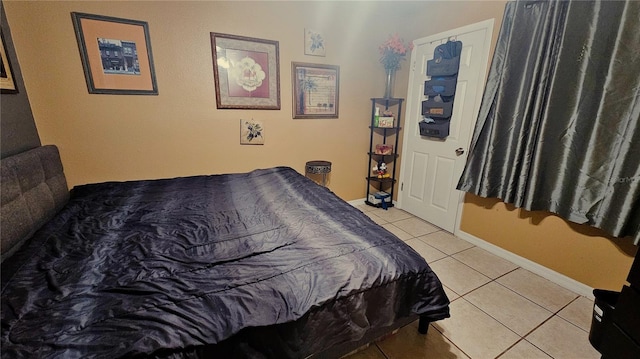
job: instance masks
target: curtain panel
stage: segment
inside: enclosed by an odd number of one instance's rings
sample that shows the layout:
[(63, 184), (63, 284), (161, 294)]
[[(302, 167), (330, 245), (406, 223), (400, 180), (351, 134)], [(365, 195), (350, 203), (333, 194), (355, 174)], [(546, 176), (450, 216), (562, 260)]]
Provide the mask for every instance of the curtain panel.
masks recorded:
[(640, 41), (640, 1), (515, 1), (507, 4), (466, 165), (457, 188), (483, 197), (492, 197), (531, 211), (542, 210), (555, 213), (571, 221), (600, 228), (616, 237), (632, 236), (636, 245), (640, 242)]

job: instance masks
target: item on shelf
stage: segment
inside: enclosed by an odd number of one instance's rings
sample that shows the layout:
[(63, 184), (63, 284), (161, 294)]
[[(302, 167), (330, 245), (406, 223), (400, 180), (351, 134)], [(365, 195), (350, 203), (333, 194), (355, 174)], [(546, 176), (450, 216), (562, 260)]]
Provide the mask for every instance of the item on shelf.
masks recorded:
[(373, 121), (373, 125), (374, 127), (378, 127), (379, 123), (380, 112), (380, 108), (379, 107), (375, 107), (374, 117)]
[(376, 144), (374, 153), (378, 155), (388, 155), (392, 154), (393, 150), (393, 145), (383, 144)]
[(375, 193), (369, 194), (369, 198), (368, 199), (371, 203), (376, 205), (385, 202), (385, 204), (391, 202), (391, 197), (389, 193), (382, 191), (380, 191)]
[(386, 76), (384, 97), (387, 98), (392, 98), (393, 96), (393, 91), (395, 79), (396, 69), (386, 69), (385, 72), (386, 72)]
[(406, 45), (403, 39), (400, 38), (398, 34), (396, 34), (390, 37), (383, 43), (379, 46), (380, 56), (381, 54), (380, 61), (383, 65), (386, 73), (386, 77), (384, 98), (393, 98), (393, 94), (394, 82), (396, 70), (400, 68), (400, 62), (404, 59), (413, 48), (413, 44), (410, 40)]
[(394, 127), (394, 117), (379, 117), (378, 120), (378, 127), (383, 128), (390, 128)]
[(379, 160), (378, 164), (374, 165), (372, 169), (373, 171), (377, 176), (377, 178), (390, 178), (390, 175), (391, 174), (387, 173), (387, 166), (385, 162)]

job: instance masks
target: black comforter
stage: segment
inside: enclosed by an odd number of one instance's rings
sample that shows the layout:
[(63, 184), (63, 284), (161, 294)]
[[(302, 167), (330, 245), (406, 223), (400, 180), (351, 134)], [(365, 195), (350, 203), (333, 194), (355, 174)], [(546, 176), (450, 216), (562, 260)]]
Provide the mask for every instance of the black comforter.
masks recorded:
[(388, 326), (399, 318), (419, 314), (433, 321), (449, 317), (448, 300), (437, 277), (415, 251), (356, 209), (288, 167), (282, 167), (246, 173), (143, 181), (104, 183), (74, 187), (69, 204), (16, 254), (2, 264), (1, 357), (105, 357), (173, 354), (228, 341), (230, 337), (258, 328), (279, 327), (286, 347), (276, 354), (301, 357), (346, 340), (357, 340), (370, 328)]

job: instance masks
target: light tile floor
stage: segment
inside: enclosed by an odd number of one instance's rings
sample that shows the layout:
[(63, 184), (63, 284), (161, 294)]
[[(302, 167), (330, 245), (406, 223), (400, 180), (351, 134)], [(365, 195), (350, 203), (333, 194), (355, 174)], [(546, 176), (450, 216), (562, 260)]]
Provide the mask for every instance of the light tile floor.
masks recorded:
[(440, 279), (450, 300), (451, 318), (432, 323), (427, 335), (419, 335), (416, 322), (402, 328), (396, 334), (371, 344), (366, 348), (346, 358), (351, 359), (410, 359), (414, 358), (531, 359), (537, 358), (574, 359), (600, 358), (599, 354), (588, 341), (593, 301), (577, 294), (469, 243), (408, 213), (394, 207), (385, 210), (364, 205), (356, 206), (377, 223), (403, 240), (423, 256)]

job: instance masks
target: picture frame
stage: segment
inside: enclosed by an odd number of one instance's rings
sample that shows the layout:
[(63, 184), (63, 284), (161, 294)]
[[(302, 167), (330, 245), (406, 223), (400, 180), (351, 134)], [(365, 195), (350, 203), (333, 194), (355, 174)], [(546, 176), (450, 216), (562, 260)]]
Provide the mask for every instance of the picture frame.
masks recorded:
[(211, 32), (211, 41), (215, 88), (217, 109), (247, 109), (280, 110), (279, 41)]
[(252, 120), (248, 120), (240, 119), (240, 126), (241, 127), (240, 134), (240, 145), (264, 145), (265, 141), (264, 134), (264, 125), (263, 121), (251, 119)]
[(309, 119), (338, 118), (339, 114), (339, 66), (333, 65), (292, 62), (293, 116), (294, 119)]
[(4, 35), (0, 32), (0, 74), (0, 93), (7, 94), (13, 94), (18, 93), (18, 91), (15, 80), (13, 74), (13, 70), (10, 61), (9, 61), (7, 49), (5, 45)]
[(311, 29), (305, 29), (305, 55), (318, 56), (324, 57), (326, 54), (325, 39), (323, 35), (319, 32), (315, 30)]
[(139, 95), (158, 95), (158, 88), (155, 73), (149, 30), (147, 22), (85, 13), (72, 12), (71, 15), (78, 44), (88, 90), (90, 94)]

